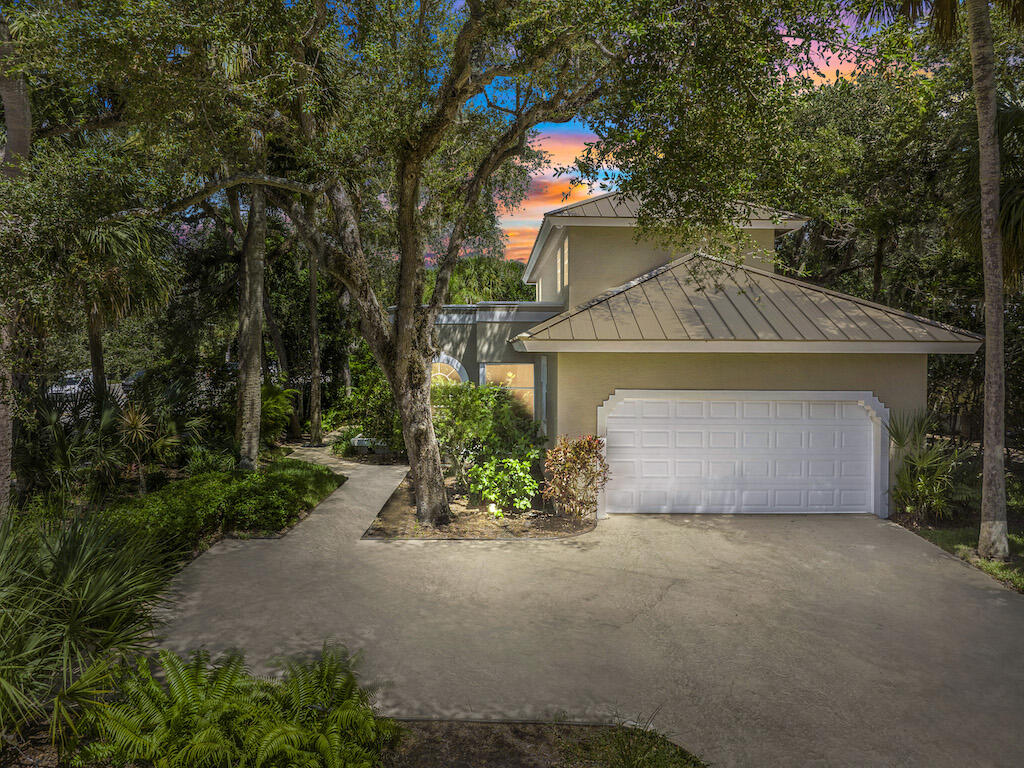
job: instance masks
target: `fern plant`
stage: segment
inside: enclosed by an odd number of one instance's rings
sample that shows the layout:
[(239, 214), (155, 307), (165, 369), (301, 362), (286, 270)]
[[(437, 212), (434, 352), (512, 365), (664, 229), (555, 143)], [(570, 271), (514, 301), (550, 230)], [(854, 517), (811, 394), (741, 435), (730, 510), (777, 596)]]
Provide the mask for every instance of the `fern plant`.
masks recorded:
[(99, 738), (81, 752), (80, 760), (170, 768), (236, 768), (242, 766), (333, 768), (370, 768), (378, 763), (382, 750), (396, 741), (400, 732), (395, 722), (375, 715), (368, 692), (359, 686), (348, 660), (340, 651), (326, 646), (314, 663), (289, 665), (281, 682), (250, 675), (241, 656), (233, 653), (214, 665), (206, 653), (197, 652), (187, 661), (168, 651), (159, 652), (160, 675), (155, 675), (145, 659), (123, 680), (120, 701), (93, 713), (93, 726)]

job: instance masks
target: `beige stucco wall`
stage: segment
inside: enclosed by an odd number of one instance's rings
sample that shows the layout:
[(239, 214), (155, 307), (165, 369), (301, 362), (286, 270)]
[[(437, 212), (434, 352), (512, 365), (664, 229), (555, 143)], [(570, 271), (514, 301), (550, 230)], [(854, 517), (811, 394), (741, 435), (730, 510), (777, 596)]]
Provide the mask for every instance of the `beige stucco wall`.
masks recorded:
[(670, 261), (673, 257), (671, 252), (648, 241), (638, 241), (634, 239), (634, 230), (630, 227), (570, 227), (568, 238), (570, 256), (568, 306), (575, 306), (654, 268)]
[(617, 389), (828, 390), (869, 390), (893, 411), (909, 411), (926, 407), (927, 383), (927, 355), (863, 354), (745, 354), (709, 353), (656, 354), (652, 353), (558, 353), (557, 372), (551, 379), (557, 390), (556, 403), (557, 421), (553, 422), (552, 434), (582, 435), (595, 433), (597, 428), (597, 408)]
[[(634, 240), (635, 229), (628, 227), (587, 227), (569, 227), (568, 246), (570, 254), (568, 306), (576, 306), (608, 290), (624, 283), (681, 255), (648, 240)], [(749, 229), (744, 232), (751, 246), (746, 252), (751, 264), (762, 269), (773, 270), (771, 255), (774, 251), (775, 229)], [(550, 276), (544, 277), (544, 286), (554, 283), (554, 259), (545, 262), (537, 273)], [(544, 294), (551, 300), (561, 299), (544, 287)]]

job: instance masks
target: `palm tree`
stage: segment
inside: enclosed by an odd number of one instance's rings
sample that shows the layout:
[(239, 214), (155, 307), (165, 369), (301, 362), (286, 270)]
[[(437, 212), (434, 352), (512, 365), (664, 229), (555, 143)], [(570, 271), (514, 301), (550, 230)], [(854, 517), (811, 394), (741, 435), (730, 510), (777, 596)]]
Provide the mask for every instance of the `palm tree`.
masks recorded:
[(98, 404), (102, 404), (107, 395), (102, 336), (104, 330), (133, 312), (144, 311), (160, 306), (167, 301), (175, 281), (175, 269), (165, 252), (166, 234), (146, 219), (105, 221), (75, 237), (64, 247), (82, 258), (69, 260), (75, 264), (84, 264), (88, 275), (83, 275), (75, 268), (66, 276), (73, 286), (78, 284), (85, 315), (94, 393)]
[[(1009, 555), (1006, 516), (1006, 489), (1004, 464), (1005, 436), (1004, 293), (1003, 263), (1000, 224), (1000, 155), (997, 128), (997, 96), (995, 76), (993, 35), (989, 0), (946, 0), (942, 2), (922, 0), (868, 0), (854, 7), (864, 21), (886, 21), (901, 16), (914, 20), (927, 17), (939, 40), (950, 41), (961, 32), (960, 15), (965, 10), (977, 118), (980, 201), (980, 234), (983, 270), (985, 318), (985, 361), (982, 505), (978, 552), (981, 557), (1006, 559)], [(1024, 0), (1000, 0), (1014, 22), (1024, 21)]]

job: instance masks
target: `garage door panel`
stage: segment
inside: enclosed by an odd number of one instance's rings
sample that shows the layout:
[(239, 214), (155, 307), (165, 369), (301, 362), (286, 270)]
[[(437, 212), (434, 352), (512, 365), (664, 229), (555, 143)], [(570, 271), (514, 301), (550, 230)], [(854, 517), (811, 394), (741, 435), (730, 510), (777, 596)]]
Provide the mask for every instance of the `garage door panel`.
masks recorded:
[(794, 401), (763, 399), (735, 400), (724, 399), (688, 400), (684, 396), (677, 400), (626, 400), (607, 415), (607, 453), (613, 476), (604, 495), (607, 512), (772, 513), (871, 512), (873, 478), (872, 424), (863, 406), (841, 401)]

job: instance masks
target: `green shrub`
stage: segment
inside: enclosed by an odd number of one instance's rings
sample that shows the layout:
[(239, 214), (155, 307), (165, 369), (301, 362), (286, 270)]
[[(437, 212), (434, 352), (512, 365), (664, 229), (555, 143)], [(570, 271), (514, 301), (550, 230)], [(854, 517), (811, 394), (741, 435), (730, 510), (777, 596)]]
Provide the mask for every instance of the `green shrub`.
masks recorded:
[(352, 421), (353, 404), (350, 397), (348, 400), (343, 400), (341, 404), (326, 410), (322, 415), (321, 420), (322, 429), (324, 433), (328, 433)]
[(234, 467), (236, 462), (233, 455), (224, 451), (216, 451), (202, 445), (196, 445), (189, 448), (186, 453), (184, 468), (188, 475), (196, 475), (211, 472), (230, 472)]
[(561, 435), (556, 444), (546, 452), (545, 465), (546, 481), (544, 491), (544, 498), (553, 503), (557, 512), (579, 518), (596, 511), (598, 495), (609, 479), (609, 468), (604, 456), (603, 442), (595, 436), (589, 435), (574, 439)]
[(371, 768), (379, 763), (381, 752), (397, 740), (400, 730), (395, 722), (375, 715), (369, 696), (358, 684), (346, 656), (326, 647), (318, 660), (310, 664), (291, 664), (280, 682), (250, 676), (240, 655), (232, 655), (212, 666), (204, 653), (197, 653), (187, 662), (166, 650), (159, 653), (161, 675), (155, 676), (144, 659), (124, 680), (118, 702), (97, 711), (92, 725), (101, 738), (83, 750), (83, 758), (117, 765), (228, 768), (244, 766), (331, 768)]
[(502, 516), (502, 512), (529, 509), (540, 485), (532, 473), (533, 465), (540, 453), (535, 450), (527, 453), (524, 458), (491, 458), (469, 469), (470, 490), (497, 507), (496, 516)]
[(222, 529), (235, 476), (226, 472), (207, 472), (175, 482), (142, 497), (135, 498), (104, 512), (107, 519), (124, 529), (140, 532), (162, 541), (172, 550), (192, 549), (205, 537)]
[(493, 459), (518, 458), (538, 449), (542, 443), (539, 426), (507, 388), (496, 385), (477, 386), (471, 383), (453, 385), (438, 385), (431, 389), (435, 431), (443, 458), (451, 467), (459, 487), (466, 488), (470, 481), (470, 468)]
[(258, 531), (279, 531), (294, 521), (300, 513), (310, 509), (340, 485), (342, 479), (326, 467), (297, 460), (282, 459), (273, 463), (263, 472), (245, 475), (235, 481), (227, 495), (224, 526), (235, 530)]
[(172, 571), (161, 547), (150, 538), (131, 536), (95, 517), (66, 521), (43, 522), (12, 517), (0, 523), (0, 739), (0, 743), (48, 720), (52, 740), (60, 745), (72, 735), (79, 711), (101, 695), (109, 683), (107, 662), (123, 654), (144, 648), (154, 627), (153, 609), (161, 600)]
[(344, 479), (322, 466), (292, 459), (279, 459), (259, 473), (209, 472), (185, 479), (106, 511), (107, 518), (121, 527), (154, 536), (176, 550), (193, 550), (205, 538), (224, 529), (265, 532), (278, 531), (294, 521), (300, 513), (313, 507), (340, 484)]
[(276, 443), (287, 427), (294, 411), (294, 399), (298, 394), (297, 390), (291, 389), (286, 389), (271, 383), (264, 383), (261, 388), (260, 436), (263, 443), (268, 445)]
[(958, 477), (962, 474), (963, 462), (960, 452), (945, 439), (929, 437), (930, 419), (927, 414), (894, 414), (887, 428), (895, 451), (896, 469), (892, 492), (892, 498), (895, 510), (911, 523), (918, 524), (927, 520), (949, 519), (962, 504), (972, 501), (977, 495), (977, 477), (973, 478), (974, 482), (961, 482)]
[(331, 450), (332, 454), (344, 457), (348, 457), (355, 454), (355, 450), (350, 441), (361, 434), (361, 427), (356, 426), (352, 426), (343, 430), (331, 445)]

